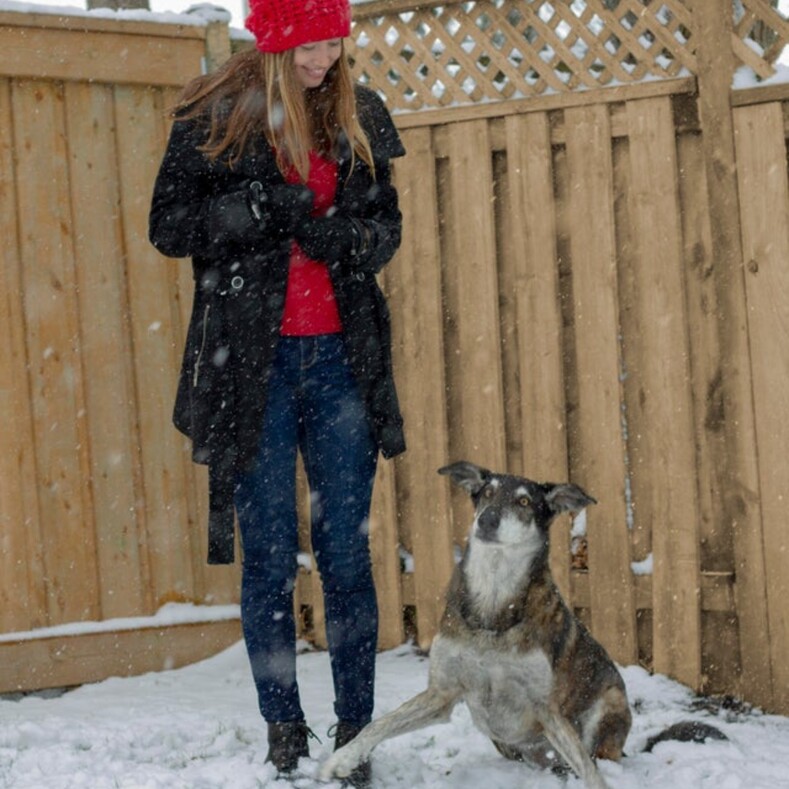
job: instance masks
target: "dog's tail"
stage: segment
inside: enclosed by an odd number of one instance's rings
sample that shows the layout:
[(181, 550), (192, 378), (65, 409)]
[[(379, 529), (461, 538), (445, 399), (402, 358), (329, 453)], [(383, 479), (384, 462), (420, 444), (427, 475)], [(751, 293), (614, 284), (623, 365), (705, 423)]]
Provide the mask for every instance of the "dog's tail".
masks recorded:
[(709, 739), (718, 740), (728, 740), (727, 736), (714, 726), (698, 721), (687, 720), (676, 723), (648, 739), (642, 752), (651, 752), (655, 745), (661, 742), (668, 741), (693, 742), (702, 743)]

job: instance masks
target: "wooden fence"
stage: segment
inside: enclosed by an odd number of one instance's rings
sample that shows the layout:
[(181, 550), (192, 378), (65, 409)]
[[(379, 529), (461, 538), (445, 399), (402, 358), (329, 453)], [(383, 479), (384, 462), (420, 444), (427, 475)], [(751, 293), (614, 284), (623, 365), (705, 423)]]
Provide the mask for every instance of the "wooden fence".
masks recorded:
[[(786, 450), (789, 420), (789, 253), (786, 137), (789, 89), (780, 84), (730, 93), (731, 72), (757, 22), (768, 28), (755, 73), (766, 76), (786, 23), (763, 1), (746, 2), (740, 19), (728, 20), (713, 2), (643, 4), (637, 0), (555, 3), (536, 40), (516, 19), (548, 4), (502, 1), (491, 3), (371, 3), (357, 8), (352, 51), (357, 76), (378, 88), (414, 84), (390, 98), (408, 152), (395, 171), (405, 221), (403, 247), (383, 276), (393, 312), (396, 368), (410, 451), (379, 469), (371, 526), (381, 619), (380, 647), (396, 645), (411, 631), (426, 648), (437, 626), (445, 586), (471, 518), (470, 506), (434, 470), (460, 457), (539, 479), (573, 479), (600, 500), (586, 515), (586, 534), (571, 535), (567, 520), (554, 526), (552, 564), (562, 591), (616, 658), (669, 674), (702, 691), (736, 694), (776, 711), (789, 712), (789, 552), (781, 515), (789, 490)], [(2, 274), (0, 388), (7, 425), (0, 454), (0, 633), (151, 613), (167, 600), (220, 603), (237, 601), (237, 569), (204, 566), (205, 478), (168, 420), (191, 289), (189, 265), (162, 260), (145, 241), (148, 199), (167, 131), (162, 112), (177, 85), (199, 69), (208, 30), (200, 27), (45, 17), (0, 13), (0, 222)], [(86, 652), (123, 653), (130, 672), (197, 657), (239, 635), (225, 623), (145, 639), (110, 631), (97, 643), (65, 639), (0, 640), (0, 690), (90, 680), (124, 667), (80, 663)], [(468, 41), (496, 26), (470, 13), (481, 7), (509, 42), (516, 33), (530, 71), (497, 61), (496, 97), (468, 81), (469, 73), (492, 60)], [(318, 577), (305, 569), (296, 590), (303, 634), (324, 643)], [(462, 87), (417, 90), (427, 56)], [(616, 18), (631, 25), (616, 63), (604, 60)], [(655, 20), (688, 46), (670, 53)], [(14, 48), (54, 54), (45, 61), (13, 56)], [(439, 17), (447, 22), (440, 44), (425, 22)], [(585, 49), (571, 37), (583, 27), (596, 33)], [(107, 52), (125, 52), (123, 66), (105, 64)], [(562, 52), (562, 65), (549, 61), (544, 46)], [(642, 81), (659, 66), (662, 79)]]
[[(201, 70), (208, 33), (207, 27), (0, 12), (0, 276), (1, 390), (4, 425), (0, 455), (0, 633), (92, 620), (109, 620), (151, 614), (168, 601), (232, 602), (238, 599), (237, 570), (205, 566), (203, 527), (206, 506), (199, 473), (170, 421), (176, 369), (191, 298), (189, 266), (162, 260), (146, 240), (151, 188), (166, 141), (165, 112), (182, 84)], [(240, 633), (226, 623), (154, 630), (149, 640), (124, 630), (68, 639), (56, 637), (0, 645), (0, 688), (10, 689), (74, 683), (110, 672), (152, 669), (215, 649)]]

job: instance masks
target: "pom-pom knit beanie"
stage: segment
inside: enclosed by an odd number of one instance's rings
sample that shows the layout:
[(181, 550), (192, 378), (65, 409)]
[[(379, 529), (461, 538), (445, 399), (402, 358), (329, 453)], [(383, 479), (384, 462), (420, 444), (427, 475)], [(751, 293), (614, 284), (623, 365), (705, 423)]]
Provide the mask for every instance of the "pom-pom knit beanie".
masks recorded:
[(258, 50), (273, 53), (285, 51), (307, 43), (349, 36), (351, 27), (351, 9), (349, 0), (250, 0), (250, 12), (244, 25), (255, 37)]

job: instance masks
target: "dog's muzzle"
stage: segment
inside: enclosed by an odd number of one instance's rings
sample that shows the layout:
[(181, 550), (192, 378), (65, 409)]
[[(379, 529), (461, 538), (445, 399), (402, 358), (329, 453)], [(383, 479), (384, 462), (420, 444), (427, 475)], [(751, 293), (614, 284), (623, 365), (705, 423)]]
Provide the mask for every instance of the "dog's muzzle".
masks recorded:
[(476, 535), (478, 539), (487, 542), (498, 542), (498, 530), (500, 522), (500, 513), (492, 507), (487, 507), (477, 518)]

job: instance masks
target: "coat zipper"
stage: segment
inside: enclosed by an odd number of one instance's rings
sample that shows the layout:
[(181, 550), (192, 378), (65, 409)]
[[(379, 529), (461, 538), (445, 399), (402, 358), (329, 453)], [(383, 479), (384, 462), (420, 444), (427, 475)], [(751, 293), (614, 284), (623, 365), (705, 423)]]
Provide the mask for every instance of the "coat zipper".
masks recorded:
[(207, 339), (207, 324), (210, 307), (210, 305), (206, 305), (204, 312), (202, 330), (202, 336), (200, 348), (196, 359), (193, 377), (193, 387), (196, 387), (198, 383), (199, 371), (202, 358), (204, 352)]

